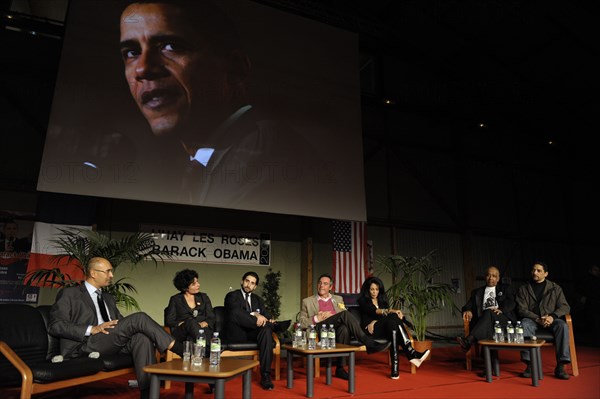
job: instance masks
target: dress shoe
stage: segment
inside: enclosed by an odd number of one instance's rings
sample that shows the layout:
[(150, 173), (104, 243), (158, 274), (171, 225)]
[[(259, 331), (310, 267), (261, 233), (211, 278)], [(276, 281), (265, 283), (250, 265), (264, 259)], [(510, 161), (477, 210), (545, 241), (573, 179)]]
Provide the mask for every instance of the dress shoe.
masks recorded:
[(470, 350), (471, 346), (471, 344), (469, 340), (460, 336), (456, 338), (456, 340), (461, 347), (461, 348), (464, 352), (468, 352)]
[(370, 340), (365, 344), (367, 349), (367, 353), (370, 354), (384, 351), (388, 349), (390, 345), (390, 342), (380, 343), (372, 339), (368, 339)]
[(426, 350), (425, 352), (419, 352), (413, 349), (413, 350), (409, 352), (407, 356), (410, 362), (411, 363), (417, 367), (420, 367), (421, 363), (430, 355), (430, 350)]
[(274, 323), (273, 330), (275, 333), (279, 333), (284, 332), (288, 330), (291, 324), (291, 320), (285, 320), (281, 321), (278, 321)]
[(264, 375), (263, 373), (260, 383), (261, 387), (265, 390), (273, 390), (274, 386), (271, 380), (270, 374), (266, 373)]
[(335, 373), (335, 377), (345, 380), (349, 380), (349, 376), (346, 370), (342, 367), (337, 367)]
[(532, 374), (531, 368), (529, 364), (528, 364), (525, 369), (520, 375), (520, 377), (525, 378), (531, 378)]
[(564, 369), (564, 365), (563, 364), (559, 364), (555, 369), (554, 373), (556, 378), (564, 380), (568, 380), (570, 378), (569, 376)]

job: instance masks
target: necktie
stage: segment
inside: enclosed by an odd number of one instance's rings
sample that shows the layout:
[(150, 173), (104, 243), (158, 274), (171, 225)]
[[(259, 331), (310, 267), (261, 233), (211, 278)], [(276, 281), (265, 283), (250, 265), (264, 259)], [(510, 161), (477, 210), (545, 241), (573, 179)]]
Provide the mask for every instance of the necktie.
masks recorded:
[(110, 317), (109, 316), (104, 302), (102, 296), (102, 292), (99, 290), (96, 291), (97, 296), (97, 300), (100, 311), (102, 317), (104, 322), (110, 321)]
[(252, 312), (251, 307), (249, 300), (250, 295), (249, 293), (245, 293), (244, 296), (245, 297), (246, 309), (248, 312)]

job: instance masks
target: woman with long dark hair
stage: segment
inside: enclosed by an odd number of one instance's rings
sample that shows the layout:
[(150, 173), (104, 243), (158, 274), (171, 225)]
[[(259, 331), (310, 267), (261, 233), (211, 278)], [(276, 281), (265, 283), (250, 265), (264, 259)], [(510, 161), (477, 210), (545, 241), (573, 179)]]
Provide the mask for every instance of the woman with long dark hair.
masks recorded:
[(429, 355), (431, 351), (420, 352), (416, 351), (413, 347), (404, 328), (403, 315), (400, 310), (389, 308), (389, 304), (383, 283), (378, 277), (370, 277), (363, 283), (358, 303), (361, 313), (362, 327), (373, 337), (391, 340), (390, 353), (392, 361), (391, 372), (391, 379), (399, 379), (399, 371), (398, 348), (400, 346), (411, 363), (418, 367)]

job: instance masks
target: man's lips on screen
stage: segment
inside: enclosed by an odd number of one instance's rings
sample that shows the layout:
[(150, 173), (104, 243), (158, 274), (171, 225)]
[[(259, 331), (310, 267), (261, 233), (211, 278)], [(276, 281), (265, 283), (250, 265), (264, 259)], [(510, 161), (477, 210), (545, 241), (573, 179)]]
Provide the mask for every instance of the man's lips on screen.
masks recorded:
[(163, 107), (171, 105), (176, 102), (177, 97), (175, 92), (171, 90), (165, 89), (154, 89), (152, 90), (144, 91), (141, 95), (141, 103), (145, 108), (149, 108), (154, 110), (159, 109)]

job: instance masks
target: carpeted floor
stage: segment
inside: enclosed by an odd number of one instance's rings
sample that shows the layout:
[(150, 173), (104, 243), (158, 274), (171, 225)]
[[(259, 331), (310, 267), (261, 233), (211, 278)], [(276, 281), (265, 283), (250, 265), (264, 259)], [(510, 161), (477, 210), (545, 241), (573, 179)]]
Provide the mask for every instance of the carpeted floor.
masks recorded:
[[(324, 369), (314, 385), (314, 398), (359, 398), (363, 399), (419, 398), (511, 398), (600, 399), (600, 348), (578, 346), (578, 354), (580, 375), (567, 381), (557, 379), (552, 375), (555, 364), (553, 347), (545, 347), (542, 351), (544, 378), (538, 387), (533, 387), (530, 380), (518, 377), (523, 368), (516, 351), (501, 352), (500, 377), (488, 384), (480, 375), (483, 362), (477, 359), (473, 365), (478, 369), (471, 372), (465, 370), (463, 352), (455, 345), (434, 349), (431, 361), (426, 361), (416, 373), (411, 375), (408, 362), (402, 357), (400, 380), (390, 380), (386, 353), (371, 354), (361, 353), (357, 354), (356, 381), (356, 392), (352, 395), (347, 392), (348, 382), (334, 378), (331, 386), (326, 386)], [(125, 399), (139, 398), (139, 390), (128, 387), (127, 381), (136, 377), (131, 375), (34, 396), (37, 399), (75, 398), (96, 399), (109, 397)], [(261, 399), (305, 398), (306, 376), (299, 361), (295, 368), (293, 389), (286, 388), (286, 372), (282, 369), (282, 379), (275, 382), (274, 391), (263, 391), (254, 377), (251, 397)], [(161, 398), (173, 399), (184, 397), (184, 383), (173, 382), (170, 390), (161, 389)], [(226, 383), (226, 398), (241, 398), (241, 378)], [(207, 384), (199, 384), (195, 389), (195, 398), (213, 398), (213, 394), (207, 394)], [(11, 397), (1, 393), (1, 398)]]

